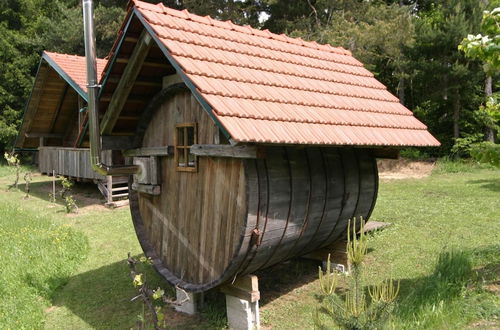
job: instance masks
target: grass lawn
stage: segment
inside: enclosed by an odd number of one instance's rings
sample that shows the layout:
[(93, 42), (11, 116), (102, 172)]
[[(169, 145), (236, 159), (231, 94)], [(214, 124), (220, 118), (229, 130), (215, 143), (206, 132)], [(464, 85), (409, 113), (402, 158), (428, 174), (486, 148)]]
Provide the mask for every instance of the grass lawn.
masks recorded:
[[(391, 326), (397, 329), (418, 329), (499, 328), (500, 304), (500, 171), (457, 167), (446, 164), (428, 178), (382, 181), (373, 220), (391, 222), (392, 226), (370, 236), (366, 268), (366, 284), (371, 285), (391, 277), (401, 281), (401, 290)], [(0, 328), (32, 328), (63, 329), (125, 329), (133, 327), (142, 306), (129, 300), (135, 296), (125, 261), (127, 252), (137, 255), (141, 253), (131, 222), (128, 208), (111, 210), (95, 205), (97, 191), (93, 185), (77, 185), (75, 197), (79, 201), (80, 211), (77, 215), (66, 215), (61, 204), (53, 204), (48, 200), (51, 178), (35, 176), (32, 185), (33, 197), (24, 201), (22, 191), (4, 192), (14, 175), (4, 167), (0, 167), (0, 240), (2, 269), (0, 275), (2, 299), (0, 303)], [(261, 292), (261, 319), (264, 328), (281, 329), (312, 329), (312, 315), (318, 305), (317, 263), (300, 259), (293, 259), (259, 273)], [(223, 296), (210, 292), (201, 317), (185, 317), (169, 312), (170, 324), (178, 328), (225, 328)], [(160, 281), (152, 271), (146, 277), (157, 285)], [(58, 245), (49, 241), (56, 238), (63, 241)]]

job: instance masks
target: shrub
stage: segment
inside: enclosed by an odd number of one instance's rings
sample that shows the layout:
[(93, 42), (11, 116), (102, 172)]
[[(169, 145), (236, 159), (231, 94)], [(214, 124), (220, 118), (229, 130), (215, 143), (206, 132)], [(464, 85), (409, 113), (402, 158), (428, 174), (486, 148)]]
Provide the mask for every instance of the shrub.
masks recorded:
[(480, 163), (485, 164), (489, 164), (496, 167), (500, 167), (500, 145), (490, 142), (482, 142), (474, 144), (470, 147), (470, 154), (474, 160)]

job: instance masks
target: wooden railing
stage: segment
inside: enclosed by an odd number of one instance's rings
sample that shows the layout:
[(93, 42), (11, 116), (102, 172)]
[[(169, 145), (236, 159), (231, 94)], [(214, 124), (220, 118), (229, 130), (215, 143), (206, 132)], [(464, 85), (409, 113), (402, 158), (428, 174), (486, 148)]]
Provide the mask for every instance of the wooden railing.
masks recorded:
[[(41, 173), (50, 174), (54, 171), (56, 175), (60, 175), (77, 178), (86, 179), (95, 179), (104, 180), (105, 177), (94, 172), (91, 167), (90, 156), (90, 150), (86, 148), (48, 147), (39, 147), (39, 169)], [(111, 164), (112, 158), (111, 150), (107, 150), (102, 152), (102, 158), (106, 163)]]

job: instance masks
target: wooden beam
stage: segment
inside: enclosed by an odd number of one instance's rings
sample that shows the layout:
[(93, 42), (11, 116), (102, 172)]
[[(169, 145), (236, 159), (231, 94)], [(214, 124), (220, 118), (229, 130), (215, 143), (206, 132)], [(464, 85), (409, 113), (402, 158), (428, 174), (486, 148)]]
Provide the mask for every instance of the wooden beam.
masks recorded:
[(240, 158), (248, 158), (252, 159), (265, 157), (265, 153), (263, 148), (253, 145), (241, 145), (237, 146), (227, 145), (223, 145), (193, 144), (190, 149), (190, 153), (199, 156), (225, 157)]
[(132, 116), (129, 115), (125, 116), (121, 116), (120, 115), (119, 120), (127, 120), (131, 121), (131, 120), (135, 121), (140, 119), (140, 117), (138, 116)]
[(64, 89), (58, 102), (58, 104), (53, 116), (51, 120), (51, 123), (49, 127), (49, 132), (52, 132), (53, 129), (57, 120), (57, 118), (60, 112), (67, 94), (69, 84), (66, 83)]
[[(137, 98), (129, 97), (126, 101), (126, 102), (143, 103), (147, 103), (149, 99), (147, 98)], [(99, 101), (108, 102), (110, 102), (112, 99), (112, 95), (106, 94), (99, 98)]]
[(122, 150), (129, 149), (134, 146), (133, 145), (134, 136), (103, 136), (101, 137), (102, 149), (105, 150)]
[(260, 298), (260, 294), (258, 286), (258, 280), (257, 276), (253, 275), (244, 275), (246, 276), (239, 277), (234, 280), (234, 282), (223, 285), (220, 289), (223, 293), (246, 300), (250, 302), (257, 302)]
[(136, 43), (139, 39), (136, 37), (128, 36), (126, 37), (125, 38), (125, 42), (131, 42)]
[(161, 191), (161, 189), (160, 185), (151, 185), (134, 183), (132, 185), (132, 189), (137, 191), (140, 192), (152, 195), (160, 195)]
[[(143, 65), (148, 67), (165, 68), (169, 68), (170, 66), (168, 63), (164, 62), (158, 62), (144, 61)], [(116, 62), (118, 63), (127, 64), (130, 62), (130, 59), (126, 58), (117, 58)]]
[(145, 60), (153, 43), (152, 38), (146, 30), (143, 31), (131, 55), (120, 80), (113, 94), (106, 112), (101, 123), (101, 134), (110, 134), (127, 99)]
[[(161, 87), (162, 85), (161, 83), (152, 81), (139, 80), (137, 79), (134, 84), (134, 85), (138, 86), (153, 87)], [(108, 82), (113, 83), (119, 83), (121, 79), (118, 77), (110, 77), (108, 80)]]
[(129, 157), (155, 156), (168, 156), (173, 155), (173, 146), (164, 146), (162, 147), (146, 147), (142, 148), (125, 150), (123, 153), (124, 156)]
[(25, 137), (30, 138), (42, 138), (40, 137), (47, 138), (63, 138), (63, 134), (42, 133), (36, 133), (32, 132), (30, 133), (25, 133)]
[(177, 74), (171, 74), (173, 75), (164, 76), (163, 79), (163, 88), (167, 88), (168, 86), (173, 85), (179, 83), (183, 83), (182, 78)]

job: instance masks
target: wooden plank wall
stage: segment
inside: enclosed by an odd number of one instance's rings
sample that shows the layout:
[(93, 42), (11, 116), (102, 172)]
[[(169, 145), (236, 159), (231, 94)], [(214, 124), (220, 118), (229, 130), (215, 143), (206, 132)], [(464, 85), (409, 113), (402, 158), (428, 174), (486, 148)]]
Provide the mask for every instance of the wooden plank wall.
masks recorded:
[[(179, 279), (192, 283), (209, 283), (220, 278), (233, 258), (244, 230), (247, 212), (245, 172), (243, 161), (239, 159), (202, 157), (198, 157), (198, 172), (177, 172), (174, 157), (161, 157), (161, 195), (155, 196), (139, 193), (139, 208), (146, 240), (165, 267)], [(198, 126), (198, 142), (202, 144), (214, 144), (218, 129), (191, 94), (186, 91), (178, 94), (164, 104), (153, 116), (147, 129), (142, 143), (142, 147), (154, 147), (174, 145), (175, 124), (196, 122)]]
[[(98, 179), (103, 180), (105, 177), (94, 172), (91, 167), (90, 158), (90, 150), (86, 148), (75, 148), (53, 147), (41, 147), (39, 150), (39, 169), (42, 174), (51, 174), (54, 169), (56, 175), (60, 175), (83, 179)], [(111, 150), (103, 151), (102, 156), (106, 164), (111, 164)]]

